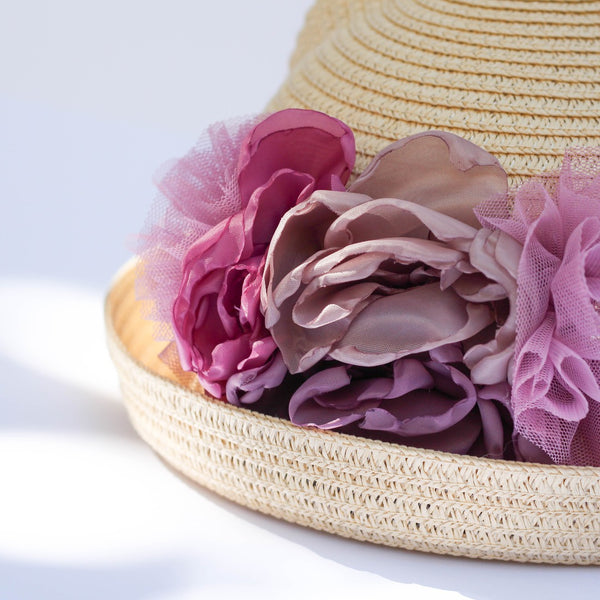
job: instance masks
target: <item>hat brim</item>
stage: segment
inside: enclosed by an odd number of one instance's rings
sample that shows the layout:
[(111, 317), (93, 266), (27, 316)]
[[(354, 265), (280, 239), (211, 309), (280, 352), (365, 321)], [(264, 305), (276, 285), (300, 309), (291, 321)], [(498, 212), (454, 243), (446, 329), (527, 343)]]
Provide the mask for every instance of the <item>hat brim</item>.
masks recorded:
[(191, 374), (175, 374), (158, 359), (162, 345), (153, 339), (153, 324), (145, 320), (134, 290), (135, 266), (131, 262), (118, 273), (106, 300), (106, 321), (109, 350), (118, 371), (125, 404), (136, 432), (169, 464), (195, 482), (241, 505), (291, 522), (350, 538), (406, 549), (477, 558), (561, 564), (600, 564), (600, 469), (524, 463), (462, 456), (365, 439), (337, 433), (293, 426), (290, 422), (233, 406), (204, 395)]

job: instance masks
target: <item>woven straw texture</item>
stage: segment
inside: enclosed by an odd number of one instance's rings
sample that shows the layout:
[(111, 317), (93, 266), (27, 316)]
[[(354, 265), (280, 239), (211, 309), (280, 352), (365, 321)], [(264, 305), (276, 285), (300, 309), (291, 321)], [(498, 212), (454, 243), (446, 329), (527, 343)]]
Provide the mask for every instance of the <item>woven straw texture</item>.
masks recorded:
[(600, 2), (588, 0), (554, 1), (482, 0), (318, 0), (309, 14), (292, 60), (290, 75), (268, 108), (275, 110), (293, 106), (324, 111), (346, 122), (356, 134), (359, 153), (355, 172), (361, 172), (375, 154), (391, 141), (428, 129), (441, 129), (458, 134), (485, 148), (499, 159), (515, 184), (527, 176), (555, 168), (569, 146), (600, 145)]
[(124, 399), (132, 421), (142, 438), (176, 469), (198, 483), (238, 503), (288, 521), (348, 537), (401, 548), (488, 559), (575, 564), (600, 564), (600, 471), (592, 468), (547, 466), (472, 458), (378, 442), (330, 432), (298, 428), (286, 421), (265, 416), (210, 399), (198, 390), (189, 374), (172, 374), (157, 357), (162, 345), (153, 340), (151, 323), (143, 319), (141, 307), (134, 294), (134, 265), (129, 265), (119, 274), (107, 298), (106, 311), (109, 348), (118, 370)]

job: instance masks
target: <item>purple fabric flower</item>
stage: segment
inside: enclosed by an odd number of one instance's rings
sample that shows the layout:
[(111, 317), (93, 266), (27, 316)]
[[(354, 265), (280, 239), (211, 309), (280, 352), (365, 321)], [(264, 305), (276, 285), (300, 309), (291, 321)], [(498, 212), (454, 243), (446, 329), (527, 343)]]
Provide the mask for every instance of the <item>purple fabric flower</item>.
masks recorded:
[[(561, 172), (527, 182), (510, 198), (484, 204), (480, 210), (481, 221), (511, 235), (524, 246), (518, 273), (517, 332), (512, 396), (511, 400), (517, 435), (526, 439), (519, 444), (525, 458), (537, 459), (545, 453), (556, 463), (600, 466), (600, 307), (600, 163), (598, 153), (574, 153), (566, 155)], [(527, 440), (543, 450), (527, 444)]]
[(476, 228), (470, 223), (478, 223), (472, 208), (491, 194), (506, 193), (506, 174), (492, 156), (465, 140), (449, 134), (434, 132), (403, 139), (382, 152), (348, 192), (318, 192), (285, 214), (270, 244), (261, 296), (265, 322), (282, 353), (290, 372), (304, 372), (326, 357), (351, 365), (376, 366), (463, 340), (468, 350), (464, 357), (475, 383), (489, 385), (506, 382), (514, 338), (513, 306), (516, 293), (515, 279), (521, 246), (503, 232)]
[(389, 365), (366, 368), (337, 364), (311, 375), (292, 397), (290, 404), (290, 419), (296, 424), (343, 431), (411, 445), (464, 454), (468, 453), (498, 458), (503, 458), (505, 444), (511, 437), (506, 433), (510, 428), (503, 420), (503, 408), (496, 401), (508, 396), (507, 385), (489, 386), (479, 391), (462, 368), (462, 354), (459, 345), (453, 344), (414, 358), (401, 358)]
[[(266, 248), (281, 217), (286, 211), (318, 189), (343, 189), (354, 163), (354, 144), (352, 132), (340, 121), (313, 111), (290, 109), (269, 116), (255, 126), (241, 146), (236, 170), (240, 209), (215, 225), (189, 247), (183, 259), (181, 285), (172, 309), (173, 327), (182, 368), (197, 373), (204, 388), (216, 397), (226, 396), (229, 401), (237, 404), (256, 402), (264, 390), (279, 385), (287, 372), (271, 336), (265, 327), (258, 305)], [(214, 168), (230, 169), (232, 165), (219, 165), (216, 156)]]

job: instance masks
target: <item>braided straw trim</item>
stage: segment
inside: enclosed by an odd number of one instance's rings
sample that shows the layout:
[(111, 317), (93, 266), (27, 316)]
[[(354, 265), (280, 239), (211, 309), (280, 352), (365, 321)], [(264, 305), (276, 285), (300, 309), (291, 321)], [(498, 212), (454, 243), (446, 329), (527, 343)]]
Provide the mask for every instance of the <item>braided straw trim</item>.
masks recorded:
[(173, 467), (196, 482), (237, 503), (282, 519), (346, 537), (407, 549), (488, 559), (574, 564), (600, 564), (600, 471), (593, 468), (547, 466), (467, 457), (379, 442), (330, 432), (299, 428), (288, 422), (232, 406), (203, 395), (189, 374), (172, 372), (156, 357), (162, 346), (152, 339), (152, 324), (143, 320), (140, 304), (134, 297), (134, 265), (128, 265), (117, 277), (106, 301), (106, 317), (109, 350), (119, 373), (123, 397), (133, 425), (144, 440)]
[(356, 133), (358, 154), (355, 174), (366, 168), (372, 157), (391, 141), (428, 129), (443, 129), (469, 139), (497, 156), (509, 174), (513, 185), (533, 175), (556, 168), (568, 147), (600, 144), (600, 2), (461, 0), (338, 0), (330, 7), (328, 2), (317, 2), (307, 17), (307, 24), (300, 36), (289, 77), (268, 107), (271, 111), (293, 106), (324, 111), (345, 121)]

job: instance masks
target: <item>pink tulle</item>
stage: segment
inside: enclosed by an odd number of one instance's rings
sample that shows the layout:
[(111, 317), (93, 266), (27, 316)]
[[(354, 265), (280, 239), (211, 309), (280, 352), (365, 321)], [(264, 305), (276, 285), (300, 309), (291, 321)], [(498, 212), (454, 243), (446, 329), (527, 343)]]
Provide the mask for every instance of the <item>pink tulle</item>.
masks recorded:
[[(517, 330), (511, 403), (515, 421), (516, 434), (538, 446), (556, 463), (600, 466), (600, 277), (600, 150), (568, 152), (560, 171), (526, 183), (510, 197), (484, 203), (478, 211), (483, 225), (506, 231), (524, 246), (518, 274)], [(526, 459), (528, 445), (521, 443)]]
[(212, 124), (193, 147), (182, 159), (165, 164), (156, 177), (156, 185), (159, 191), (138, 241), (137, 253), (142, 261), (136, 281), (136, 293), (139, 298), (151, 301), (148, 317), (157, 322), (157, 340), (173, 341), (173, 334), (170, 326), (172, 305), (181, 285), (181, 266), (184, 258), (193, 243), (219, 222), (242, 209), (242, 201), (237, 182), (237, 168), (241, 145), (258, 121), (260, 117), (253, 117), (249, 119)]

